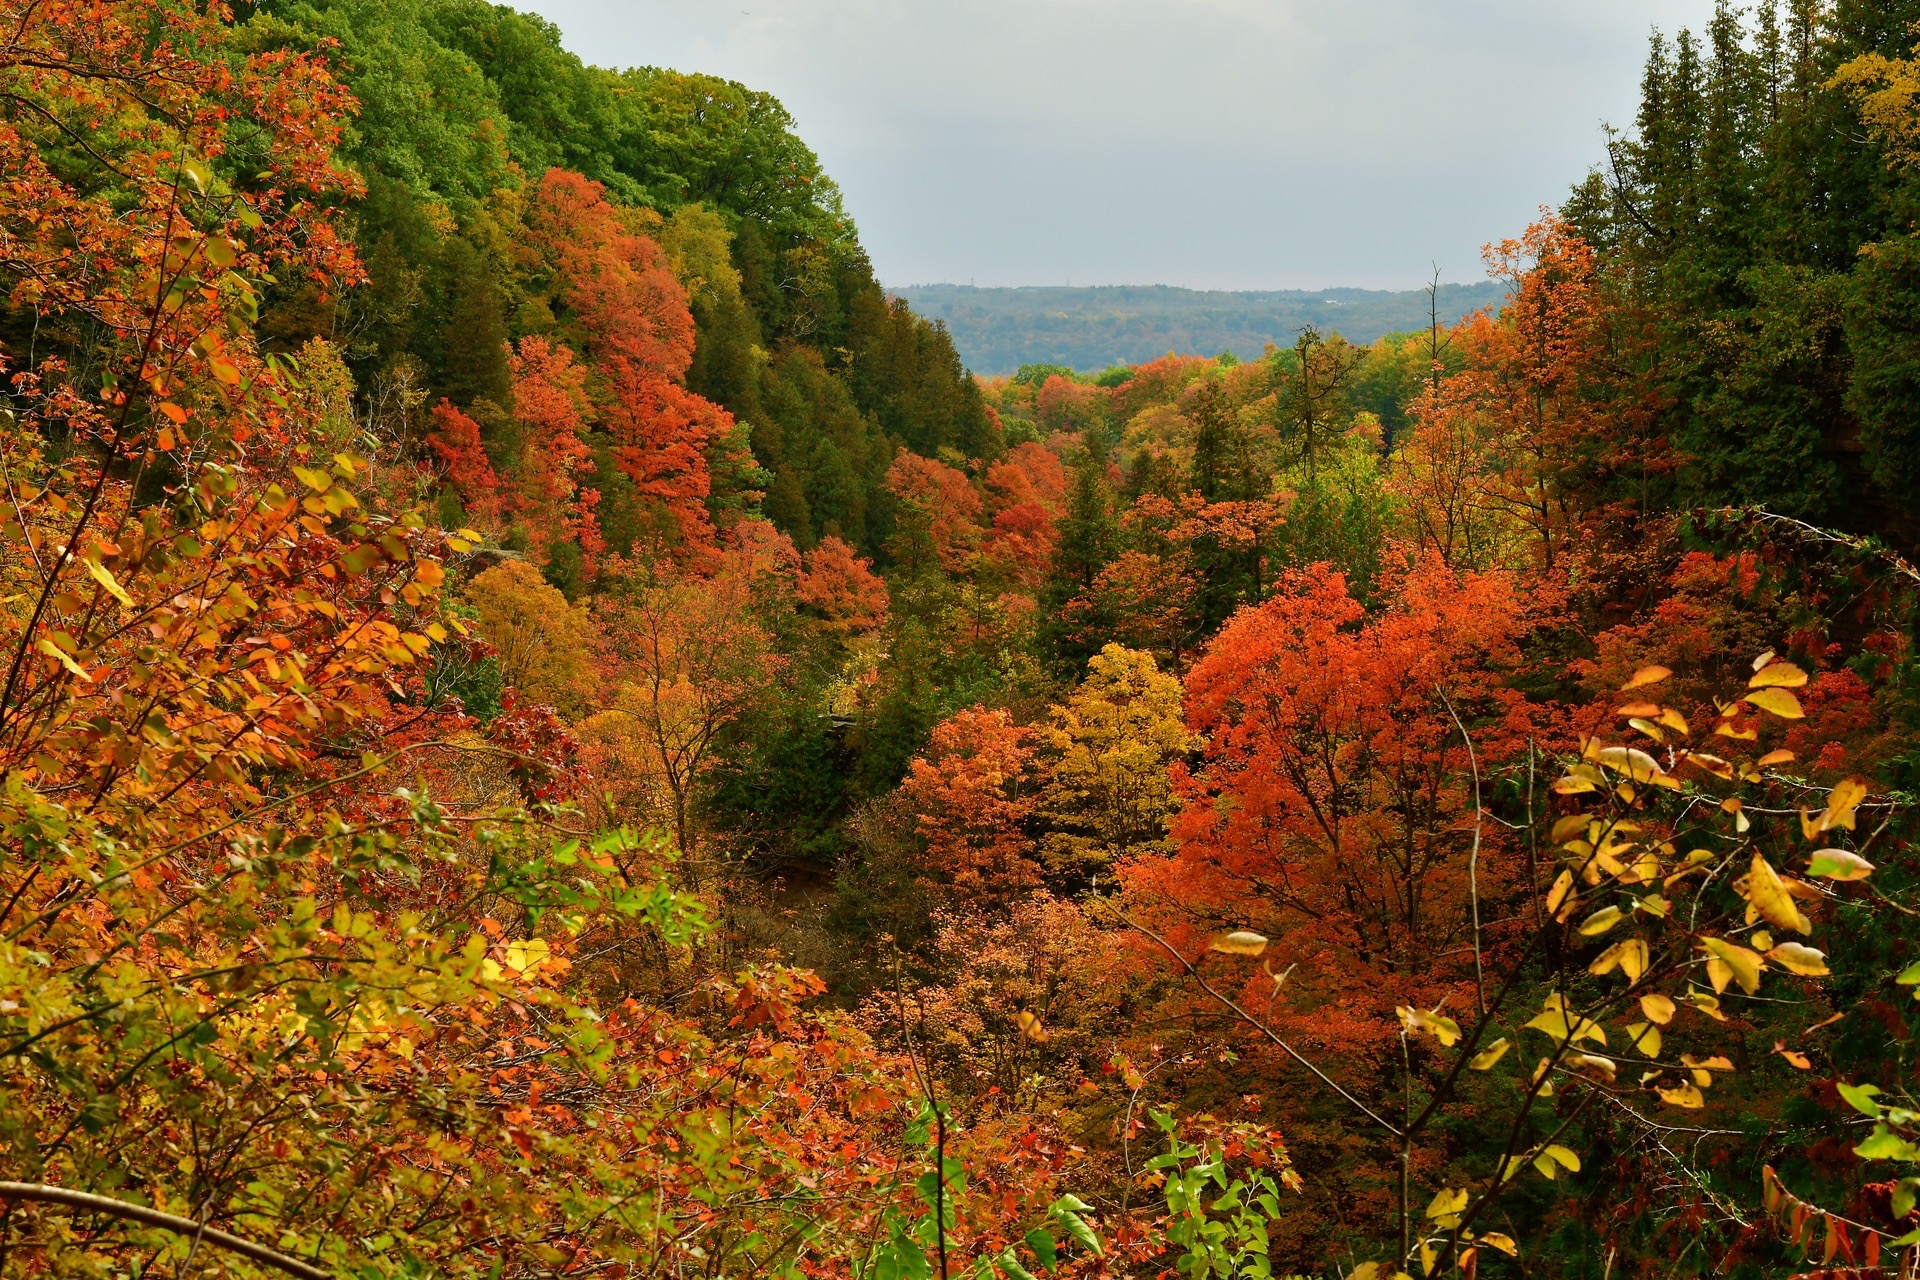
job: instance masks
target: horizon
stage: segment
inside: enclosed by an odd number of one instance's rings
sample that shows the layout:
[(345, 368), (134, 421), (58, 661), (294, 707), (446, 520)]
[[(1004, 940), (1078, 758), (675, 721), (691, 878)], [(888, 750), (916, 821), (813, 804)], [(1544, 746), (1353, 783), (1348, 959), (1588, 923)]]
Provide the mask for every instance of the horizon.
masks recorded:
[[(971, 289), (981, 291), (1147, 289), (1166, 289), (1180, 292), (1234, 295), (1290, 294), (1309, 295), (1344, 291), (1386, 295), (1426, 292), (1428, 285), (1424, 283), (1407, 288), (1343, 285), (1327, 285), (1318, 287), (1228, 288), (1203, 288), (1158, 282), (1132, 282), (1087, 284), (1055, 283), (1004, 285), (986, 285), (948, 280), (930, 280), (903, 284), (880, 281), (882, 288), (890, 291), (944, 288)], [(1469, 282), (1440, 280), (1439, 289), (1470, 288), (1493, 282), (1489, 277)]]

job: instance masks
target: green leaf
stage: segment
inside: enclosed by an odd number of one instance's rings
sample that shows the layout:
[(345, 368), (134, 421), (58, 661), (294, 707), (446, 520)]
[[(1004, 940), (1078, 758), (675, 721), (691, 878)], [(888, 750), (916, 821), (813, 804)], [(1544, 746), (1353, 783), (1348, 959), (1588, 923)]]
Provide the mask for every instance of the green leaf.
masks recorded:
[(1029, 1249), (1031, 1249), (1045, 1269), (1052, 1272), (1057, 1262), (1057, 1246), (1052, 1236), (1042, 1228), (1035, 1228), (1027, 1233), (1024, 1239)]
[(1877, 1125), (1873, 1133), (1854, 1148), (1854, 1153), (1862, 1159), (1886, 1159), (1913, 1160), (1920, 1159), (1920, 1149), (1897, 1133), (1881, 1125)]
[[(1097, 1236), (1083, 1219), (1074, 1210), (1062, 1208), (1056, 1203), (1054, 1215), (1064, 1231), (1096, 1257), (1103, 1256), (1104, 1252), (1103, 1247)], [(1063, 1197), (1061, 1200), (1076, 1199), (1072, 1197)]]
[(1874, 865), (1850, 851), (1830, 848), (1818, 850), (1810, 856), (1808, 875), (1844, 881), (1853, 881), (1867, 878), (1875, 869)]
[(1836, 1082), (1836, 1087), (1841, 1096), (1858, 1111), (1871, 1117), (1878, 1118), (1881, 1110), (1874, 1098), (1882, 1092), (1878, 1087), (1870, 1084), (1856, 1085), (1843, 1082)]
[(1034, 1276), (1020, 1263), (1012, 1247), (1009, 1246), (993, 1260), (993, 1265), (1013, 1280), (1035, 1280)]
[(1920, 985), (1920, 961), (1917, 961), (1899, 974), (1894, 981), (1901, 985)]
[(1915, 1206), (1917, 1193), (1920, 1193), (1920, 1177), (1909, 1177), (1900, 1180), (1896, 1185), (1892, 1194), (1893, 1217), (1897, 1220), (1905, 1219)]
[(323, 469), (294, 465), (292, 469), (297, 478), (305, 485), (316, 492), (324, 492), (333, 485), (333, 477)]

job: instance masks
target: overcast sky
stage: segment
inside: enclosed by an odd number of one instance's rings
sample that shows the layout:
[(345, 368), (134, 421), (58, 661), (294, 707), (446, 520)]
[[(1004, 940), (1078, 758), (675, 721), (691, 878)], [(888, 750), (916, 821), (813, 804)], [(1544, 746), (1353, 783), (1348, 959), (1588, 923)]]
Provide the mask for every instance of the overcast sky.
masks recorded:
[(1541, 203), (1556, 203), (1602, 154), (1602, 122), (1630, 126), (1649, 32), (1703, 24), (1712, 0), (513, 0), (555, 21), (573, 51), (601, 66), (659, 65), (722, 75), (777, 94), (839, 184), (883, 283), (1072, 284), (1163, 283), (1206, 288), (1415, 287), (1436, 261), (1448, 281), (1480, 279), (1479, 246), (1522, 229)]

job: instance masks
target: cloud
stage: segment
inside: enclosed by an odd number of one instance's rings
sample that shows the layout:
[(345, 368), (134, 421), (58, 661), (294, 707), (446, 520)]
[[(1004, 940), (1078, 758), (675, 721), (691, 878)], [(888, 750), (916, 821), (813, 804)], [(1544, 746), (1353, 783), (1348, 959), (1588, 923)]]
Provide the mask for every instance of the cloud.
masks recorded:
[(844, 191), (881, 278), (889, 282), (1162, 283), (1231, 288), (1414, 285), (1435, 261), (1456, 281), (1477, 277), (1480, 244), (1518, 231), (1541, 204), (1555, 203), (1601, 154), (1601, 121), (1630, 124), (1649, 30), (1704, 22), (1712, 0), (873, 0), (532, 0), (583, 58), (608, 65), (664, 65), (725, 75), (779, 95)]

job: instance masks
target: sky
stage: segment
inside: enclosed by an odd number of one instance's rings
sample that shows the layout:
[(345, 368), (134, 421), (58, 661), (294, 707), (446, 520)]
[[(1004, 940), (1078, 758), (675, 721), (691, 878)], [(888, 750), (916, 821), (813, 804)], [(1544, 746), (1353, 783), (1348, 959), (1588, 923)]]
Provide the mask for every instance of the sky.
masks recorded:
[(1161, 284), (1226, 289), (1410, 288), (1425, 284), (1436, 264), (1447, 281), (1481, 279), (1480, 246), (1520, 232), (1543, 204), (1555, 204), (1603, 155), (1603, 124), (1631, 126), (1649, 33), (1704, 25), (1713, 0), (509, 0), (556, 23), (568, 48), (596, 65), (661, 66), (720, 75), (778, 95), (838, 184), (883, 284)]

